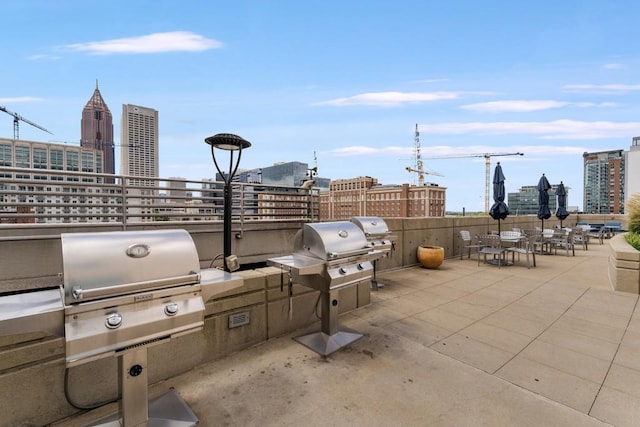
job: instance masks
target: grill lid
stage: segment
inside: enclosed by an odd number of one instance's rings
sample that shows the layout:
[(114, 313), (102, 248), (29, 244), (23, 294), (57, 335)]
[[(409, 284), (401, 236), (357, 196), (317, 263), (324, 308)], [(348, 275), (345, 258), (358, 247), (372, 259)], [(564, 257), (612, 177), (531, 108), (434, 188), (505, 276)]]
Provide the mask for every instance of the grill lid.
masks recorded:
[(294, 242), (294, 249), (297, 254), (315, 257), (324, 260), (329, 260), (367, 253), (369, 250), (368, 243), (363, 231), (351, 222), (345, 221), (332, 222), (304, 224), (302, 229), (297, 232)]
[(366, 237), (381, 237), (389, 235), (390, 231), (386, 223), (382, 218), (378, 217), (368, 217), (363, 216), (359, 217), (355, 217), (351, 218), (351, 221), (364, 231)]
[(198, 283), (200, 268), (196, 247), (187, 231), (183, 230), (164, 230), (160, 231), (142, 231), (79, 233), (61, 233), (63, 264), (63, 281), (65, 305), (96, 299), (145, 291), (190, 283)]

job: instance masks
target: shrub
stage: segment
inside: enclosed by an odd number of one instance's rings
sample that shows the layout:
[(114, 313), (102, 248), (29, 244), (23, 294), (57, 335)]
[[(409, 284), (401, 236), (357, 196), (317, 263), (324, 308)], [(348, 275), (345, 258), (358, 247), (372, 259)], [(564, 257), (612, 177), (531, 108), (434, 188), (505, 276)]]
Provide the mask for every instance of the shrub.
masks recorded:
[(640, 233), (640, 193), (634, 193), (629, 199), (626, 204), (626, 211), (628, 218), (628, 230), (632, 233), (636, 234)]
[(640, 251), (640, 234), (636, 233), (632, 233), (630, 232), (625, 235), (625, 240), (633, 247), (637, 250)]

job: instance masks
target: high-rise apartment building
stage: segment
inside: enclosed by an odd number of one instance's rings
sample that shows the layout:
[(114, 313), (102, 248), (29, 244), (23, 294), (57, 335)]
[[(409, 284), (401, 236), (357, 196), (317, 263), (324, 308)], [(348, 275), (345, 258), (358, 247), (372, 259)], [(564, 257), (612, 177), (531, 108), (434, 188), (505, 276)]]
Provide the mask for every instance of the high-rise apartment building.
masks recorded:
[[(122, 109), (121, 130), (121, 165), (120, 174), (138, 177), (150, 177), (155, 178), (159, 177), (159, 150), (158, 127), (158, 111), (150, 108), (128, 104), (124, 104)], [(136, 185), (149, 186), (155, 186), (154, 181), (139, 180)]]
[(112, 115), (100, 92), (97, 80), (96, 86), (93, 94), (83, 109), (81, 123), (81, 146), (88, 148), (100, 150), (104, 161), (104, 173), (115, 174), (114, 140)]
[(585, 213), (608, 214), (624, 214), (625, 188), (625, 155), (623, 150), (612, 150), (599, 152), (589, 153), (585, 152), (583, 155), (584, 165), (584, 185), (583, 208)]
[(640, 194), (640, 136), (632, 138), (632, 143), (629, 151), (624, 154), (626, 154), (625, 163), (626, 167), (625, 180), (626, 178), (625, 187), (625, 202), (635, 194)]

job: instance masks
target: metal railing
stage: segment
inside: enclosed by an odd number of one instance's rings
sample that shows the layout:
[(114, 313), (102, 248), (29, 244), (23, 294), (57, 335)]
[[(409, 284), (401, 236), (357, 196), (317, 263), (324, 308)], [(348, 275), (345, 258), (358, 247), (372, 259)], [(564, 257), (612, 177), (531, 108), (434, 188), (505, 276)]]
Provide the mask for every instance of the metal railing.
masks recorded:
[[(222, 221), (224, 208), (223, 195), (224, 182), (140, 177), (55, 170), (0, 167), (0, 224), (91, 223), (106, 223), (121, 224), (125, 229), (127, 224), (166, 221)], [(241, 225), (249, 221), (317, 221), (319, 217), (319, 195), (317, 189), (312, 189), (251, 183), (232, 183), (232, 221)]]

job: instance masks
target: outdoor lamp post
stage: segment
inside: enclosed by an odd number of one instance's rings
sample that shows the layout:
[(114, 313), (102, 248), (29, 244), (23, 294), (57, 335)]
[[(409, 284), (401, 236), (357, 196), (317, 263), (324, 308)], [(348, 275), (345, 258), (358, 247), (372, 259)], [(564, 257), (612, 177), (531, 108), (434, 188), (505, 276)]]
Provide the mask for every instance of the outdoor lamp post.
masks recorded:
[[(225, 133), (220, 133), (213, 136), (207, 137), (204, 141), (211, 146), (211, 152), (214, 164), (219, 174), (221, 175), (224, 182), (224, 205), (223, 228), (223, 257), (224, 269), (227, 273), (231, 271), (228, 265), (228, 258), (231, 253), (231, 225), (232, 203), (231, 182), (239, 166), (242, 150), (251, 146), (250, 142), (237, 135)], [(222, 150), (229, 151), (230, 155), (228, 173), (225, 175), (222, 171), (216, 159), (215, 148)], [(234, 166), (234, 152), (238, 151), (238, 155)]]

